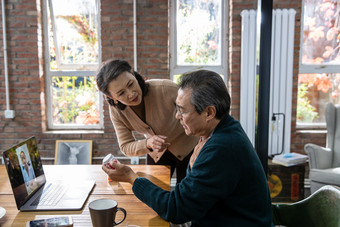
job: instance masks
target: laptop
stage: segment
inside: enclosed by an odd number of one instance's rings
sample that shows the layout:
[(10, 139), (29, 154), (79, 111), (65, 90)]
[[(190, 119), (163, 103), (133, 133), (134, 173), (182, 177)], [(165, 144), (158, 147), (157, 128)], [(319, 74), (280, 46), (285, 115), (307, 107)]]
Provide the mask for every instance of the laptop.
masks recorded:
[(81, 210), (92, 190), (95, 184), (95, 181), (83, 181), (77, 182), (75, 178), (72, 182), (59, 180), (54, 182), (48, 181), (45, 176), (42, 163), (38, 149), (35, 137), (31, 137), (17, 144), (3, 152), (3, 156), (16, 203), (18, 210), (23, 211), (52, 210)]

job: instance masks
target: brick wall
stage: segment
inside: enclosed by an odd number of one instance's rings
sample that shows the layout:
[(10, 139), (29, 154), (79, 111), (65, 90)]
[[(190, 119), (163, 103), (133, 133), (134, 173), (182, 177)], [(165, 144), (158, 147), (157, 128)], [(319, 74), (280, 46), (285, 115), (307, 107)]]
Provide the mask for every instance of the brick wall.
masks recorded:
[[(0, 37), (1, 45), (1, 58), (0, 97), (0, 107), (1, 111), (0, 128), (0, 144), (1, 151), (21, 139), (33, 135), (41, 139), (41, 113), (40, 92), (41, 88), (40, 84), (39, 71), (37, 32), (38, 25), (37, 22), (37, 7), (35, 1), (21, 1), (19, 0), (6, 2), (6, 19), (8, 54), (8, 68), (10, 91), (10, 107), (15, 110), (16, 116), (15, 120), (4, 119), (4, 110), (6, 109), (5, 90), (4, 64), (3, 53), (3, 36)], [(2, 33), (2, 23), (1, 25), (1, 35)]]
[[(109, 152), (123, 156), (119, 151), (117, 142), (113, 127), (108, 116), (107, 103), (104, 104), (104, 116), (105, 128), (103, 133), (88, 131), (84, 133), (54, 133), (46, 131), (45, 101), (44, 96), (45, 79), (43, 69), (43, 62), (39, 57), (43, 53), (42, 46), (41, 24), (40, 9), (36, 0), (11, 0), (6, 2), (6, 17), (10, 95), (10, 108), (15, 110), (16, 119), (4, 119), (4, 111), (6, 107), (3, 50), (3, 36), (0, 37), (0, 152), (18, 141), (33, 135), (37, 137), (39, 149), (41, 150), (43, 157), (54, 157), (55, 143), (56, 139), (88, 139), (93, 140), (93, 157), (100, 157)], [(138, 60), (137, 69), (140, 73), (148, 78), (169, 78), (169, 0), (138, 0), (137, 8)], [(133, 0), (101, 0), (101, 17), (102, 61), (112, 58), (119, 58), (127, 60), (133, 65)], [(240, 65), (241, 33), (241, 18), (240, 14), (243, 9), (256, 9), (258, 1), (231, 0), (228, 9), (229, 21), (228, 28), (229, 83), (232, 99), (231, 113), (238, 119), (240, 105)], [(325, 145), (325, 134), (321, 133), (312, 134), (297, 132), (295, 124), (297, 89), (298, 59), (299, 55), (300, 25), (301, 1), (286, 2), (280, 1), (274, 1), (274, 8), (287, 8), (292, 7), (297, 10), (296, 23), (294, 58), (293, 112), (292, 123), (292, 151), (303, 152), (303, 145), (311, 140), (312, 136), (318, 138), (317, 143), (321, 145)], [(0, 26), (2, 35), (2, 23)]]

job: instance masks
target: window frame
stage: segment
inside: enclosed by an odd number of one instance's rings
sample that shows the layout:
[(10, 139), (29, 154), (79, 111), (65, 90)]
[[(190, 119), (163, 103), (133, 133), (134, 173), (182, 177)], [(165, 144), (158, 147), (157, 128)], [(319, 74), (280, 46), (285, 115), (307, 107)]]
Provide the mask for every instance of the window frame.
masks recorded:
[[(328, 74), (335, 73), (339, 73), (340, 71), (339, 70), (340, 64), (332, 64), (328, 63), (322, 64), (303, 64), (302, 61), (303, 46), (304, 30), (304, 20), (305, 8), (306, 0), (302, 0), (301, 21), (300, 37), (299, 66), (299, 73), (297, 74), (320, 74), (324, 73)], [(304, 128), (309, 129), (326, 129), (326, 122), (322, 123), (304, 123), (298, 122), (296, 119), (296, 126), (299, 130)]]
[[(51, 70), (50, 67), (49, 38), (48, 31), (49, 33), (48, 24), (48, 0), (42, 0), (43, 18), (43, 32), (44, 38), (43, 42), (44, 50), (44, 67), (45, 81), (46, 91), (45, 89), (46, 96), (45, 105), (46, 103), (47, 125), (47, 130), (89, 130), (87, 129), (98, 130), (103, 129), (103, 99), (102, 95), (98, 91), (99, 101), (98, 99), (99, 115), (99, 123), (95, 125), (68, 124), (54, 124), (52, 114), (52, 92), (51, 85), (53, 77), (57, 77), (66, 76), (71, 78), (73, 76), (81, 77), (86, 76), (95, 76), (97, 71), (95, 70), (83, 70), (81, 66), (76, 64), (71, 64), (65, 67), (61, 66), (61, 70)], [(101, 59), (101, 29), (100, 4), (100, 0), (95, 0), (98, 8), (99, 12), (97, 16), (98, 26), (98, 64), (97, 66), (98, 68), (102, 60)], [(94, 68), (94, 64), (88, 64), (89, 68)], [(71, 70), (70, 67), (75, 67)]]
[(211, 70), (223, 75), (224, 81), (228, 81), (228, 71), (227, 64), (228, 60), (227, 49), (227, 29), (228, 23), (227, 2), (222, 0), (221, 1), (221, 43), (221, 65), (211, 66), (205, 65), (185, 66), (181, 65), (177, 65), (177, 5), (177, 0), (173, 1), (170, 1), (170, 79), (175, 81), (175, 75), (182, 74), (186, 72), (202, 69)]

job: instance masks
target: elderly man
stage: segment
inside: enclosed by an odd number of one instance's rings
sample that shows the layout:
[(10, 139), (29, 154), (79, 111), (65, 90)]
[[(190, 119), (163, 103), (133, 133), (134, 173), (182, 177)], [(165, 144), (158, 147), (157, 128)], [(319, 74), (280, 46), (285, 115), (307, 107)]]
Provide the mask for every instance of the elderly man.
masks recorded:
[(190, 160), (187, 171), (187, 175), (171, 192), (165, 191), (144, 178), (140, 177), (127, 166), (111, 162), (113, 169), (103, 165), (103, 169), (114, 181), (130, 182), (133, 186), (133, 191), (136, 197), (156, 211), (162, 218), (173, 223), (183, 223), (191, 220), (192, 226), (257, 226), (261, 227), (272, 226), (272, 220), (271, 201), (265, 174), (258, 157), (251, 143), (242, 128), (239, 122), (229, 115), (230, 107), (230, 96), (222, 79), (217, 73), (205, 70), (201, 70), (185, 74), (181, 78), (176, 104), (177, 108), (176, 118), (179, 119), (187, 135), (193, 135), (201, 137)]

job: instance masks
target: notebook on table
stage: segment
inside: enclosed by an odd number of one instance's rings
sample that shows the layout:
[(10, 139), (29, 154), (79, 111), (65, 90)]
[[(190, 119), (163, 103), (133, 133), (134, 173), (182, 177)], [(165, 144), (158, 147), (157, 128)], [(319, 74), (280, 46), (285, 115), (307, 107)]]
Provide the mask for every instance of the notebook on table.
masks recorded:
[(45, 176), (35, 137), (31, 137), (20, 143), (15, 145), (7, 150), (3, 152), (3, 156), (18, 210), (23, 211), (52, 210), (79, 210), (83, 207), (95, 184), (95, 181), (83, 181), (77, 182), (76, 180), (72, 181), (49, 181)]

